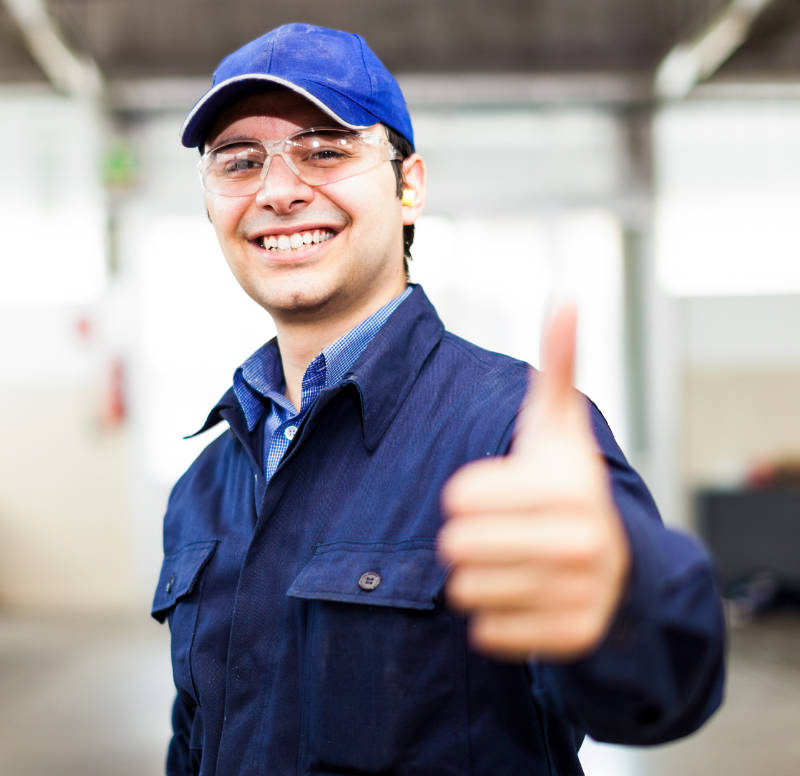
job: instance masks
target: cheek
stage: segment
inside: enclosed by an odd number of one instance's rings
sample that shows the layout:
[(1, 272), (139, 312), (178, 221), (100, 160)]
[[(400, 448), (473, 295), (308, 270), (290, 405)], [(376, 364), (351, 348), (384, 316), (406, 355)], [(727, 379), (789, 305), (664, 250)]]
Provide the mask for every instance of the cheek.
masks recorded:
[(374, 182), (371, 186), (361, 188), (346, 205), (357, 228), (359, 239), (369, 244), (370, 249), (382, 252), (386, 251), (386, 243), (393, 244), (395, 236), (399, 241), (402, 228), (402, 209), (399, 200), (396, 196), (394, 177), (391, 175)]
[(375, 226), (373, 219), (377, 218), (383, 221), (399, 216), (401, 212), (399, 199), (396, 195), (396, 181), (391, 167), (387, 164), (364, 175), (346, 179), (330, 187), (326, 193), (333, 204), (344, 212), (355, 222), (360, 221), (362, 226)]
[(206, 201), (208, 217), (216, 233), (222, 247), (227, 248), (224, 241), (235, 235), (243, 210), (242, 203), (236, 198), (225, 199), (208, 197)]

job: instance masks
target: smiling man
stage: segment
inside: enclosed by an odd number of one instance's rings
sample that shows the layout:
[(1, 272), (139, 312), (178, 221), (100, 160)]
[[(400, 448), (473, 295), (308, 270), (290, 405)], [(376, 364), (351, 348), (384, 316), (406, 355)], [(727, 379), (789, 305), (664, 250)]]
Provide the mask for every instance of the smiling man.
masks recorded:
[(261, 37), (225, 58), (182, 128), (183, 145), (198, 148), (207, 208), (223, 253), (241, 287), (273, 317), (278, 335), (242, 364), (201, 430), (227, 425), (174, 487), (165, 516), (163, 565), (153, 604), (153, 616), (170, 624), (176, 696), (167, 766), (169, 776), (350, 774), (413, 775), (580, 774), (577, 752), (585, 733), (606, 741), (647, 744), (670, 740), (695, 730), (718, 706), (722, 694), (724, 627), (707, 557), (689, 538), (665, 528), (643, 483), (625, 460), (598, 410), (572, 389), (576, 313), (568, 307), (556, 312), (543, 341), (543, 372), (468, 343), (445, 331), (422, 289), (406, 280), (413, 225), (424, 207), (426, 177), (403, 96), (395, 80), (358, 35), (306, 25), (286, 25)]
[[(248, 294), (271, 314), (278, 328), (288, 400), (300, 408), (300, 384), (308, 363), (327, 346), (402, 293), (407, 285), (402, 260), (402, 225), (412, 223), (422, 208), (425, 178), (424, 162), (415, 154), (401, 161), (380, 123), (355, 132), (332, 123), (332, 117), (304, 96), (285, 88), (246, 97), (220, 112), (203, 141), (207, 149), (200, 166), (209, 195), (208, 208), (224, 254), (236, 278)], [(398, 159), (406, 192), (420, 193), (413, 204), (403, 205), (396, 195), (397, 183), (393, 167), (387, 163)]]

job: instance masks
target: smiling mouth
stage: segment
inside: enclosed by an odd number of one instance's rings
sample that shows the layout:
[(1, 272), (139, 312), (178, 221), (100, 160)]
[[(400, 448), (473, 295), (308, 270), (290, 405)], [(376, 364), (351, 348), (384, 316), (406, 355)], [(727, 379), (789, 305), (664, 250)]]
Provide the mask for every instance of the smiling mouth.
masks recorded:
[(327, 229), (316, 229), (289, 234), (265, 235), (257, 240), (257, 244), (265, 250), (272, 252), (282, 252), (293, 251), (324, 242), (335, 236), (334, 231)]

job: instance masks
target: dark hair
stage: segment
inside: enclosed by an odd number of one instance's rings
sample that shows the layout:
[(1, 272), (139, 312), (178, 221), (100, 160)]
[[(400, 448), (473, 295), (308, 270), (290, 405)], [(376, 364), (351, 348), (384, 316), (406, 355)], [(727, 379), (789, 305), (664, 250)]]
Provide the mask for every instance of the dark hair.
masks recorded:
[[(386, 126), (388, 139), (391, 144), (398, 152), (401, 158), (391, 161), (396, 180), (396, 189), (398, 198), (402, 198), (402, 192), (404, 185), (402, 170), (402, 161), (414, 153), (414, 149), (408, 140), (390, 127)], [(403, 225), (403, 262), (406, 278), (409, 278), (409, 262), (412, 258), (410, 249), (414, 239), (414, 224)]]

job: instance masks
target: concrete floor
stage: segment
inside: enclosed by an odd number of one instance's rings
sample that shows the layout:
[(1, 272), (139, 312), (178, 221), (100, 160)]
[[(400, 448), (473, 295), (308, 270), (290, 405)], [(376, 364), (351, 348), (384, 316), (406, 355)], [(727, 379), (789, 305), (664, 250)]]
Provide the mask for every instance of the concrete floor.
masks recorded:
[(168, 733), (172, 680), (169, 665), (168, 631), (142, 617), (140, 621), (122, 619), (78, 621), (37, 620), (6, 616), (0, 618), (0, 776), (158, 776), (163, 773), (163, 757)]
[[(157, 776), (162, 775), (171, 697), (167, 630), (145, 620), (61, 621), (32, 619), (0, 614), (0, 776)], [(731, 635), (730, 678), (725, 706), (701, 732), (676, 744), (639, 750), (586, 743), (581, 756), (588, 776), (798, 776), (800, 765), (800, 613), (774, 615), (734, 628)]]

